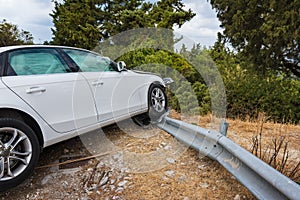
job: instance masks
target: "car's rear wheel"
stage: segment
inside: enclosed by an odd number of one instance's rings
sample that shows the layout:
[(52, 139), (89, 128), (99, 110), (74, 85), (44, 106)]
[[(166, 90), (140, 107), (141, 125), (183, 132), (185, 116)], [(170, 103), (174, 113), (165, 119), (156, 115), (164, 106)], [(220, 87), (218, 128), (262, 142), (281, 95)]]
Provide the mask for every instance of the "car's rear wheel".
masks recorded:
[(148, 113), (133, 117), (133, 121), (140, 126), (148, 126), (151, 122), (155, 122), (156, 121), (166, 112), (168, 104), (167, 97), (167, 96), (164, 89), (161, 85), (156, 84), (152, 84), (149, 89), (148, 94)]
[(40, 152), (40, 148), (38, 140), (33, 130), (26, 124), (20, 120), (9, 118), (2, 118), (0, 121), (0, 191), (4, 191), (18, 185), (31, 175), (38, 160)]

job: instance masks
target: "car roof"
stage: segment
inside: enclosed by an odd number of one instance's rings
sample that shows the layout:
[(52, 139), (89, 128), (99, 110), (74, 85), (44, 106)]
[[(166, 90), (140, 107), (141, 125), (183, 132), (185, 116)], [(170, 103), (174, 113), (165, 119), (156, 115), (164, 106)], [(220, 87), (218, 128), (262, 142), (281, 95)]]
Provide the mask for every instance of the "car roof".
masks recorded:
[(34, 48), (38, 47), (45, 48), (66, 48), (75, 49), (89, 51), (84, 49), (73, 47), (64, 46), (50, 45), (17, 45), (15, 46), (8, 46), (0, 47), (0, 53), (5, 52), (11, 50), (25, 48)]

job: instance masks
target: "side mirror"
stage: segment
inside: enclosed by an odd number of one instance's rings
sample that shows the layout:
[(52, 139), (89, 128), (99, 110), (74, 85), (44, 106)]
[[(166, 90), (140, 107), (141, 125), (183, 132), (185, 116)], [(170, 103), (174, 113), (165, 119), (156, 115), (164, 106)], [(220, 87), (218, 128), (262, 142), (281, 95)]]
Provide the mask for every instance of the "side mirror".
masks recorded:
[(118, 71), (120, 72), (124, 70), (125, 70), (126, 65), (124, 61), (120, 61), (117, 63)]

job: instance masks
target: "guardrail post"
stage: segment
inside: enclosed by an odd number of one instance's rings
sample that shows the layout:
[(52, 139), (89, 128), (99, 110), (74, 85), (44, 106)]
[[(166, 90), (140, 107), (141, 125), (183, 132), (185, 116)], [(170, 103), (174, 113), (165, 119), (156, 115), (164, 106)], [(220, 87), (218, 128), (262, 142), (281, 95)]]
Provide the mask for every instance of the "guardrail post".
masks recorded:
[(227, 135), (227, 131), (229, 126), (229, 122), (228, 124), (224, 118), (223, 118), (220, 125), (220, 133), (225, 136)]

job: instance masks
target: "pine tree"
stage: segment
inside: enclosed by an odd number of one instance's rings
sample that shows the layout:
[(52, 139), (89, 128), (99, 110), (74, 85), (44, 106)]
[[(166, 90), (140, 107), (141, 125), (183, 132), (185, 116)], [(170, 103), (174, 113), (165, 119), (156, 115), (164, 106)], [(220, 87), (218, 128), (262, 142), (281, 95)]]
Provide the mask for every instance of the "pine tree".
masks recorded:
[(210, 0), (211, 5), (217, 10), (217, 15), (224, 30), (224, 40), (228, 42), (237, 50), (242, 53), (245, 60), (248, 61), (248, 65), (263, 72), (272, 69), (300, 77), (300, 0), (294, 0), (289, 1), (283, 0), (246, 0), (242, 1), (230, 0), (225, 1), (221, 0)]
[(51, 14), (55, 28), (51, 29), (54, 35), (52, 43), (61, 45), (65, 45), (92, 49), (101, 41), (119, 33), (132, 29), (150, 27), (156, 27), (172, 29), (174, 25), (180, 26), (187, 21), (188, 21), (195, 15), (191, 10), (185, 11), (183, 8), (184, 6), (180, 0), (162, 0), (155, 3), (144, 2), (143, 0), (64, 0), (63, 4), (55, 1), (55, 7), (53, 13)]

